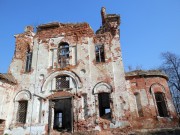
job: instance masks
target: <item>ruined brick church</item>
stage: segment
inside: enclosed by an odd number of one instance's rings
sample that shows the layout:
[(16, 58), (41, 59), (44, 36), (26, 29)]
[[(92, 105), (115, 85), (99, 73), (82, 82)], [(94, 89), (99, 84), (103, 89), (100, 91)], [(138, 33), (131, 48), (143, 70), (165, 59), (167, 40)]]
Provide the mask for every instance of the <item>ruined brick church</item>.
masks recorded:
[(15, 35), (16, 42), (14, 55), (7, 74), (0, 74), (0, 134), (25, 135), (31, 134), (36, 135), (48, 134), (50, 135), (65, 131), (69, 132), (97, 130), (101, 131), (111, 129), (130, 127), (133, 129), (144, 129), (167, 128), (178, 127), (178, 122), (177, 115), (173, 104), (167, 82), (168, 77), (160, 71), (153, 70), (145, 71), (139, 70), (126, 73), (124, 71), (120, 45), (120, 32), (119, 28), (120, 22), (120, 16), (116, 14), (106, 14), (105, 8), (101, 8), (102, 26), (94, 33), (88, 23), (67, 23), (67, 24), (56, 22), (44, 24), (38, 26), (35, 33), (32, 26), (27, 26), (24, 33)]

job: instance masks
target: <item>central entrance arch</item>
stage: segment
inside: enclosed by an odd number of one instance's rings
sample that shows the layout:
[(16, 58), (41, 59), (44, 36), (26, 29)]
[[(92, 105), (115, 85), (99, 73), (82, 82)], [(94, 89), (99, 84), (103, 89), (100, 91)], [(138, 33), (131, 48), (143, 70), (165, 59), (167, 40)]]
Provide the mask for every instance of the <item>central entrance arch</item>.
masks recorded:
[[(81, 81), (80, 81), (78, 76), (72, 72), (68, 71), (58, 71), (53, 73), (44, 81), (42, 88), (42, 92), (47, 94), (48, 95), (49, 103), (49, 109), (48, 124), (48, 128), (49, 134), (56, 132), (62, 132), (64, 131), (69, 132), (73, 132), (74, 128), (73, 124), (74, 114), (74, 107), (76, 103), (76, 102), (73, 97), (75, 96), (78, 90), (81, 86)], [(50, 86), (54, 86), (54, 89), (48, 89), (51, 88)]]
[(46, 92), (44, 93), (48, 92), (49, 88), (48, 86), (50, 82), (51, 84), (52, 80), (58, 76), (67, 76), (71, 77), (74, 81), (76, 89), (82, 88), (82, 84), (80, 79), (79, 76), (77, 76), (74, 72), (68, 71), (58, 71), (51, 73), (44, 81), (41, 88), (41, 92)]

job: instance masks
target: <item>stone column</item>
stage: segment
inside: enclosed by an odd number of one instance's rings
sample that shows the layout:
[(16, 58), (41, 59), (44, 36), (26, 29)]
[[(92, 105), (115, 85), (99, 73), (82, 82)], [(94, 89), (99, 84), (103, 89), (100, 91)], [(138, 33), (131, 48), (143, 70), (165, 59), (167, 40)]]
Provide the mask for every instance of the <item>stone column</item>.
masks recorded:
[(112, 122), (115, 121), (114, 115), (115, 117), (114, 110), (113, 101), (113, 97), (111, 93), (109, 95), (110, 108), (111, 112), (111, 116)]
[(55, 103), (51, 101), (49, 101), (49, 115), (48, 120), (49, 118), (48, 123), (48, 131), (49, 135), (50, 135), (50, 132), (53, 127), (53, 123), (54, 119), (53, 120), (54, 116), (53, 118), (54, 114), (54, 109)]
[(100, 123), (99, 122), (99, 105), (98, 98), (98, 94), (93, 95), (95, 96), (95, 105), (96, 119), (96, 124)]

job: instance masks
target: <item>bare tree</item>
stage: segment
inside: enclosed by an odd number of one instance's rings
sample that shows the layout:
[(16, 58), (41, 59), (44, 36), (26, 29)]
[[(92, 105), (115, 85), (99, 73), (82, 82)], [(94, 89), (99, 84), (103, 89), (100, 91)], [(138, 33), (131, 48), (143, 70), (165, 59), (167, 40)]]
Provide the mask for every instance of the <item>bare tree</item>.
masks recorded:
[(167, 74), (169, 78), (169, 83), (168, 81), (170, 88), (170, 92), (171, 90), (172, 98), (177, 112), (180, 116), (180, 56), (177, 55), (173, 53), (169, 52), (166, 52), (161, 54), (163, 62), (163, 63), (160, 68), (162, 70)]
[(173, 53), (169, 52), (166, 52), (161, 54), (163, 61), (163, 63), (160, 68), (162, 70), (168, 75), (169, 79), (170, 88), (171, 87), (173, 87), (180, 92), (180, 56), (177, 55)]

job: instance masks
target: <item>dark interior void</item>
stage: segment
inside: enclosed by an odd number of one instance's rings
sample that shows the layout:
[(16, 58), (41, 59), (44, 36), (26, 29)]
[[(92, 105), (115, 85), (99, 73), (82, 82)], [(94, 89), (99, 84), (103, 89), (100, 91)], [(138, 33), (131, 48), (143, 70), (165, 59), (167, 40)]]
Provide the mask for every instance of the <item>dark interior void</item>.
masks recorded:
[(52, 101), (55, 102), (54, 111), (54, 124), (53, 129), (60, 131), (64, 131), (62, 130), (68, 131), (72, 131), (72, 111), (71, 98), (67, 98), (65, 99), (60, 99)]
[(100, 93), (98, 94), (99, 106), (99, 113), (100, 117), (107, 119), (110, 119), (111, 117), (110, 101), (109, 97), (109, 93)]
[(96, 58), (96, 62), (105, 62), (104, 48), (104, 46), (102, 45), (96, 45), (95, 48)]
[(0, 125), (5, 123), (5, 120), (0, 119)]
[(166, 108), (165, 98), (163, 93), (155, 93), (155, 97), (158, 110), (159, 114), (159, 116), (163, 117), (167, 117), (168, 115), (167, 106)]

